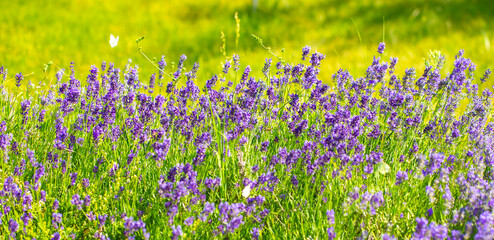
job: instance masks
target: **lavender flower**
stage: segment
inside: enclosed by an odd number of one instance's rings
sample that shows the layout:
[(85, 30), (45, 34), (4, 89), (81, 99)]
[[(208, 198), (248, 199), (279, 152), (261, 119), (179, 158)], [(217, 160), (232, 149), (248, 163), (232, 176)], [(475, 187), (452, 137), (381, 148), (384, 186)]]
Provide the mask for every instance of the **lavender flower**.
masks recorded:
[(311, 63), (313, 67), (319, 67), (321, 62), (326, 56), (320, 53), (316, 52), (314, 53), (313, 53), (311, 57), (310, 62)]
[(24, 226), (28, 226), (29, 225), (29, 221), (33, 218), (32, 213), (28, 212), (24, 212), (24, 213), (21, 217), (22, 222), (23, 220)]
[(40, 201), (42, 202), (46, 202), (46, 191), (42, 190), (41, 192), (40, 190)]
[(27, 193), (25, 194), (24, 194), (22, 198), (23, 200), (22, 204), (23, 210), (23, 211), (27, 211), (27, 210), (31, 209), (32, 205), (31, 207), (32, 199), (33, 201), (32, 195), (31, 195)]
[(233, 54), (232, 59), (235, 72), (236, 71), (240, 70), (239, 69), (240, 64), (239, 59), (240, 58), (239, 55), (235, 54)]
[(311, 47), (309, 46), (305, 46), (302, 50), (302, 60), (305, 60), (309, 53), (310, 53)]
[(61, 224), (62, 222), (62, 214), (60, 213), (53, 213), (52, 216), (52, 226), (56, 229), (58, 229), (58, 224)]
[(127, 165), (130, 165), (131, 164), (133, 159), (136, 155), (137, 154), (133, 152), (133, 151), (132, 149), (128, 156), (127, 161)]
[(269, 59), (267, 58), (266, 57), (264, 66), (262, 70), (262, 71), (265, 76), (268, 77), (269, 70), (271, 66), (272, 60), (273, 59)]
[(171, 239), (174, 240), (178, 240), (176, 239), (180, 238), (178, 237), (183, 235), (182, 229), (180, 225), (177, 226), (173, 225), (172, 228), (172, 235)]
[(335, 213), (333, 209), (329, 210), (326, 213), (327, 219), (330, 225), (334, 225), (335, 223)]
[(328, 239), (330, 239), (331, 240), (336, 238), (336, 235), (334, 227), (331, 227), (327, 228)]
[(494, 227), (493, 229), (494, 222), (494, 218), (490, 212), (486, 211), (485, 211), (479, 216), (479, 220), (477, 222), (478, 227), (478, 231), (476, 235), (475, 234), (475, 239), (493, 239), (494, 237)]
[(51, 240), (60, 240), (61, 238), (60, 234), (58, 232), (54, 232), (56, 233), (53, 233), (53, 238), (52, 236)]
[(247, 81), (247, 79), (251, 70), (250, 66), (247, 66), (245, 69), (243, 74), (241, 78), (241, 82), (243, 82)]
[(80, 198), (81, 197), (77, 194), (75, 194), (72, 196), (72, 200), (70, 202), (71, 204), (76, 206), (78, 210), (82, 210), (82, 206), (83, 202)]
[(55, 199), (52, 207), (53, 209), (53, 211), (57, 211), (59, 207), (59, 201), (56, 199)]
[(446, 239), (448, 236), (448, 230), (446, 226), (438, 225), (437, 225), (433, 222), (432, 221), (429, 227), (431, 234), (432, 238), (435, 239)]
[[(11, 238), (28, 237), (40, 231), (29, 229), (31, 223), (48, 228), (54, 239), (75, 238), (73, 222), (61, 217), (77, 217), (93, 225), (95, 239), (109, 239), (103, 231), (130, 239), (150, 238), (157, 225), (169, 225), (172, 239), (207, 236), (217, 238), (274, 237), (266, 230), (270, 209), (274, 209), (286, 226), (298, 226), (301, 215), (322, 214), (314, 206), (323, 206), (327, 222), (323, 229), (330, 239), (336, 239), (336, 222), (353, 226), (355, 216), (366, 215), (371, 221), (361, 221), (359, 233), (345, 232), (345, 236), (391, 239), (410, 237), (414, 239), (494, 239), (493, 195), (494, 189), (494, 124), (489, 117), (492, 111), (492, 90), (476, 83), (489, 81), (490, 69), (476, 80), (476, 65), (460, 51), (449, 74), (443, 75), (444, 56), (433, 53), (422, 75), (417, 77), (415, 68), (407, 68), (403, 76), (394, 74), (398, 58), (390, 58), (388, 63), (382, 61), (386, 43), (380, 43), (375, 56), (363, 76), (353, 76), (342, 68), (332, 75), (333, 84), (329, 86), (320, 76), (323, 54), (315, 52), (307, 46), (302, 49), (303, 64), (278, 61), (272, 73), (272, 59), (267, 58), (261, 71), (265, 77), (257, 78), (253, 74), (258, 72), (249, 66), (234, 79), (229, 70), (239, 71), (239, 55), (225, 61), (219, 74), (207, 79), (201, 92), (196, 78), (199, 64), (195, 63), (190, 71), (185, 70), (185, 56), (181, 56), (163, 95), (153, 93), (156, 82), (162, 88), (165, 63), (164, 56), (157, 64), (159, 72), (150, 77), (148, 87), (139, 82), (138, 67), (127, 65), (123, 74), (112, 64), (103, 63), (100, 70), (92, 65), (84, 85), (77, 79), (73, 63), (66, 80), (63, 71), (58, 72), (54, 91), (12, 102), (0, 109), (0, 159), (3, 163), (4, 180), (0, 186), (0, 221)], [(395, 231), (389, 226), (371, 234), (367, 225), (386, 226), (387, 210), (394, 211), (398, 226), (414, 215), (393, 207), (401, 198), (395, 192), (422, 186), (414, 203), (430, 202), (426, 204), (408, 204), (411, 212), (424, 214), (416, 220), (415, 231)], [(69, 196), (57, 193), (59, 178), (70, 181)], [(328, 197), (331, 192), (345, 193), (346, 197), (335, 202)], [(392, 180), (396, 186), (376, 186), (377, 182)], [(20, 72), (13, 83), (20, 86), (24, 78)], [(207, 225), (212, 233), (194, 232)], [(2, 87), (0, 95), (9, 99), (8, 89)], [(346, 217), (334, 219), (337, 207)], [(396, 175), (391, 176), (387, 164), (394, 165)], [(0, 77), (7, 73), (0, 67)], [(155, 177), (156, 183), (145, 182)]]
[(259, 228), (254, 227), (250, 232), (252, 236), (252, 239), (257, 239), (255, 240), (259, 239)]
[(8, 223), (8, 228), (11, 233), (11, 237), (12, 236), (14, 237), (16, 232), (19, 230), (19, 225), (15, 220), (11, 219), (10, 219)]
[(396, 240), (396, 238), (392, 235), (393, 236), (389, 236), (389, 235), (385, 233), (384, 235), (383, 233), (382, 240)]
[(83, 178), (82, 181), (84, 189), (85, 188), (89, 187), (90, 185), (90, 180), (86, 178)]
[(15, 75), (16, 85), (18, 87), (20, 87), (21, 83), (21, 82), (24, 78), (23, 74), (20, 72), (19, 73)]
[(291, 182), (295, 188), (296, 187), (297, 187), (299, 183), (299, 182), (296, 175), (292, 175)]
[(90, 195), (87, 195), (84, 199), (84, 206), (90, 206), (91, 202), (91, 198)]
[(229, 69), (231, 66), (231, 61), (226, 61), (223, 67), (223, 73), (226, 74), (228, 73)]
[(7, 130), (6, 122), (4, 121), (3, 120), (0, 124), (0, 133), (5, 133)]
[(42, 123), (43, 122), (45, 117), (46, 111), (45, 109), (44, 109), (40, 111), (38, 118), (38, 122)]
[(102, 215), (99, 215), (98, 218), (99, 224), (99, 228), (100, 228), (105, 225), (106, 221), (108, 217), (108, 215), (106, 214)]
[(124, 226), (126, 230), (126, 234), (129, 235), (134, 234), (132, 233), (139, 231), (137, 230), (143, 229), (144, 231), (146, 224), (142, 221), (140, 220), (134, 221), (132, 217), (125, 217), (125, 219)]
[(482, 78), (480, 78), (481, 82), (484, 83), (487, 81), (491, 73), (491, 69), (487, 69), (484, 74)]
[(408, 173), (405, 171), (398, 171), (396, 175), (396, 180), (395, 185), (399, 185), (404, 181), (408, 180)]
[(264, 141), (266, 142), (262, 142), (261, 145), (261, 150), (262, 152), (266, 152), (268, 150), (269, 142), (270, 141)]
[(75, 173), (71, 173), (69, 174), (71, 179), (71, 185), (74, 186), (76, 184), (77, 176), (78, 175), (76, 171)]
[(434, 198), (435, 190), (435, 189), (430, 186), (426, 186), (426, 193), (429, 198), (429, 199), (431, 203), (435, 201), (435, 196)]
[(191, 226), (194, 222), (194, 217), (190, 217), (184, 220), (184, 225), (189, 226)]
[(385, 48), (385, 44), (386, 43), (382, 42), (380, 43), (379, 44), (377, 52), (380, 54), (383, 54)]
[(25, 117), (27, 114), (29, 110), (31, 102), (29, 100), (25, 100), (21, 102), (21, 114)]
[(162, 59), (158, 62), (159, 70), (160, 70), (159, 73), (159, 79), (162, 79), (163, 77), (164, 69), (167, 64), (166, 63), (164, 55), (160, 58)]
[(152, 89), (155, 87), (155, 81), (156, 75), (155, 73), (151, 75), (149, 82), (149, 88)]
[(412, 237), (412, 239), (418, 239), (416, 240), (423, 239), (430, 239), (430, 235), (428, 238), (427, 235), (431, 233), (428, 232), (428, 220), (424, 218), (417, 218), (416, 221), (417, 223), (415, 232)]

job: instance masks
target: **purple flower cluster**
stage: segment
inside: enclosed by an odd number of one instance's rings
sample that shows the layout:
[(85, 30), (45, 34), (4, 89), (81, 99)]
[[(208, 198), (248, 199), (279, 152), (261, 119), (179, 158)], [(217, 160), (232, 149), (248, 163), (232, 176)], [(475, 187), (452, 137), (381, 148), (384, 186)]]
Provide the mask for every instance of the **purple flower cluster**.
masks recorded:
[(21, 82), (24, 78), (23, 74), (19, 72), (19, 73), (15, 75), (16, 85), (18, 87), (22, 86), (21, 85)]
[[(386, 44), (380, 43), (374, 58), (362, 77), (352, 76), (347, 70), (339, 69), (332, 77), (333, 85), (319, 75), (325, 56), (307, 46), (302, 49), (302, 63), (290, 63), (267, 58), (261, 71), (255, 71), (248, 66), (234, 78), (240, 66), (238, 54), (225, 61), (221, 73), (210, 77), (202, 88), (197, 85), (198, 64), (186, 68), (186, 55), (181, 56), (173, 72), (166, 73), (164, 56), (157, 64), (160, 72), (151, 76), (148, 84), (144, 85), (139, 78), (139, 67), (128, 64), (122, 73), (112, 64), (91, 67), (83, 85), (77, 78), (73, 64), (67, 76), (63, 71), (56, 72), (57, 83), (38, 99), (11, 100), (12, 111), (0, 107), (0, 156), (2, 161), (0, 201), (0, 219), (11, 237), (28, 238), (33, 231), (45, 238), (59, 239), (81, 233), (100, 239), (119, 238), (150, 238), (152, 233), (166, 234), (173, 239), (188, 238), (264, 238), (285, 236), (289, 238), (368, 238), (380, 236), (384, 239), (406, 238), (419, 239), (492, 239), (494, 235), (494, 124), (490, 121), (493, 93), (485, 86), (492, 71), (486, 70), (478, 82), (473, 78), (477, 66), (460, 51), (456, 57), (451, 72), (441, 76), (444, 56), (429, 61), (422, 74), (414, 68), (407, 68), (401, 76), (396, 73), (398, 58), (382, 59)], [(15, 78), (18, 88), (24, 77), (20, 72)], [(290, 231), (299, 229), (310, 232), (297, 232), (280, 235), (280, 231)], [(165, 78), (170, 78), (167, 87), (162, 84)], [(0, 75), (7, 71), (0, 67)]]

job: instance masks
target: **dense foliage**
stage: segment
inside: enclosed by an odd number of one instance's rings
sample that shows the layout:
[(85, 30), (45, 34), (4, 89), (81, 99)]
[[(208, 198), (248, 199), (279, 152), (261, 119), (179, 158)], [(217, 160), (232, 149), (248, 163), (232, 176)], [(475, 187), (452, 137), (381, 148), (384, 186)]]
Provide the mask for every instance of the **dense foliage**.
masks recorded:
[[(321, 61), (326, 57), (305, 46), (300, 63), (288, 63), (281, 59), (266, 59), (261, 77), (252, 77), (250, 66), (241, 67), (238, 54), (226, 59), (223, 70), (200, 87), (195, 84), (198, 63), (186, 70), (186, 57), (182, 56), (177, 64), (168, 70), (164, 57), (154, 65), (160, 70), (146, 81), (139, 77), (138, 68), (129, 63), (123, 72), (112, 64), (103, 63), (100, 68), (92, 66), (84, 84), (79, 80), (72, 64), (69, 71), (59, 70), (55, 83), (48, 92), (36, 92), (30, 84), (25, 95), (18, 90), (2, 88), (0, 100), (0, 204), (0, 235), (21, 239), (111, 238), (116, 239), (209, 238), (370, 239), (439, 239), (494, 239), (494, 169), (494, 124), (490, 123), (492, 94), (488, 89), (479, 93), (479, 84), (484, 84), (491, 73), (488, 69), (478, 81), (473, 76), (476, 66), (460, 51), (454, 61), (454, 69), (449, 73), (443, 73), (444, 55), (431, 54), (423, 73), (416, 75), (415, 68), (409, 68), (400, 77), (394, 72), (398, 58), (381, 59), (385, 47), (382, 42), (364, 77), (353, 77), (347, 70), (340, 70), (333, 75), (331, 84), (318, 78)], [(17, 87), (27, 84), (24, 76), (20, 72), (14, 76)], [(1, 67), (0, 76), (7, 80), (7, 70)]]

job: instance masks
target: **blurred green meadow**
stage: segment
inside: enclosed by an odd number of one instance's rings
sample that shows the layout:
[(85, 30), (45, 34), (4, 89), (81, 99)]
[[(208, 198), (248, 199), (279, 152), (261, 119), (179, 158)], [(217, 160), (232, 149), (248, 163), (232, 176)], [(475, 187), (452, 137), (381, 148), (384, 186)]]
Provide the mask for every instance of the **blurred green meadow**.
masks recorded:
[[(136, 0), (130, 1), (62, 0), (38, 1), (0, 1), (0, 64), (9, 69), (9, 87), (14, 86), (14, 74), (20, 72), (27, 76), (24, 81), (49, 83), (59, 68), (68, 69), (71, 61), (75, 62), (77, 75), (83, 79), (91, 65), (100, 65), (102, 61), (113, 62), (122, 69), (129, 59), (140, 66), (140, 79), (145, 83), (156, 69), (139, 53), (136, 42), (137, 37), (146, 36), (140, 45), (149, 58), (159, 58), (164, 54), (169, 68), (183, 54), (187, 55), (186, 67), (190, 68), (195, 61), (201, 66), (198, 76), (199, 81), (204, 81), (220, 71), (225, 58), (220, 49), (224, 32), (227, 58), (239, 53), (242, 68), (249, 65), (260, 72), (265, 58), (274, 58), (250, 34), (254, 34), (262, 38), (265, 45), (272, 48), (274, 53), (290, 62), (301, 57), (301, 48), (307, 45), (326, 55), (321, 73), (324, 82), (330, 82), (330, 76), (340, 68), (348, 69), (353, 75), (361, 75), (370, 63), (379, 42), (386, 41), (385, 59), (399, 56), (398, 73), (402, 74), (405, 68), (416, 67), (419, 75), (424, 67), (424, 60), (431, 50), (439, 50), (451, 60), (461, 48), (477, 65), (477, 74), (481, 75), (486, 68), (492, 68), (494, 64), (493, 46), (494, 42), (494, 1), (367, 1), (323, 1), (259, 0), (217, 1), (182, 0), (178, 1), (152, 1)], [(110, 34), (119, 35), (118, 47), (111, 48), (109, 42)], [(237, 11), (240, 22), (240, 36), (236, 45), (236, 22), (234, 16)], [(47, 63), (52, 63), (45, 74), (44, 69)]]

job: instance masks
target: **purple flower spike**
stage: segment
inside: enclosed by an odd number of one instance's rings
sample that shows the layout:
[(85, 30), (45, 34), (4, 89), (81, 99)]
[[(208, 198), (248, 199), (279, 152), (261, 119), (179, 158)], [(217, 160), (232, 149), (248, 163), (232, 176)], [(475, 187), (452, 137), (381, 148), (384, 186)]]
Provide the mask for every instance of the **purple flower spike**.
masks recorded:
[(15, 220), (11, 219), (10, 219), (8, 223), (8, 227), (10, 232), (15, 235), (15, 234), (19, 229), (19, 225)]
[(336, 238), (336, 235), (334, 227), (330, 227), (328, 228), (327, 229), (328, 239), (331, 240)]
[(54, 236), (50, 239), (53, 240), (60, 240), (61, 238), (60, 234), (57, 232), (56, 232), (52, 235)]
[(183, 235), (182, 229), (180, 225), (177, 226), (173, 225), (172, 228), (172, 235), (171, 239), (174, 240), (178, 240), (176, 239), (180, 238), (178, 237)]
[(386, 43), (383, 42), (379, 43), (379, 44), (377, 52), (380, 54), (384, 54), (383, 53), (385, 49), (385, 44)]
[(311, 47), (309, 46), (305, 46), (302, 50), (302, 60), (305, 60), (309, 53), (310, 53)]
[(334, 225), (335, 223), (335, 213), (333, 209), (329, 210), (326, 213), (327, 219), (330, 225)]
[(398, 171), (396, 175), (396, 180), (395, 185), (399, 185), (404, 181), (408, 180), (408, 173), (405, 171)]
[(262, 142), (261, 145), (261, 150), (262, 152), (266, 152), (268, 149), (269, 144), (270, 142), (268, 141), (264, 141), (266, 142)]
[(20, 87), (21, 83), (21, 82), (24, 78), (23, 74), (20, 72), (19, 73), (15, 75), (16, 85), (18, 87)]

